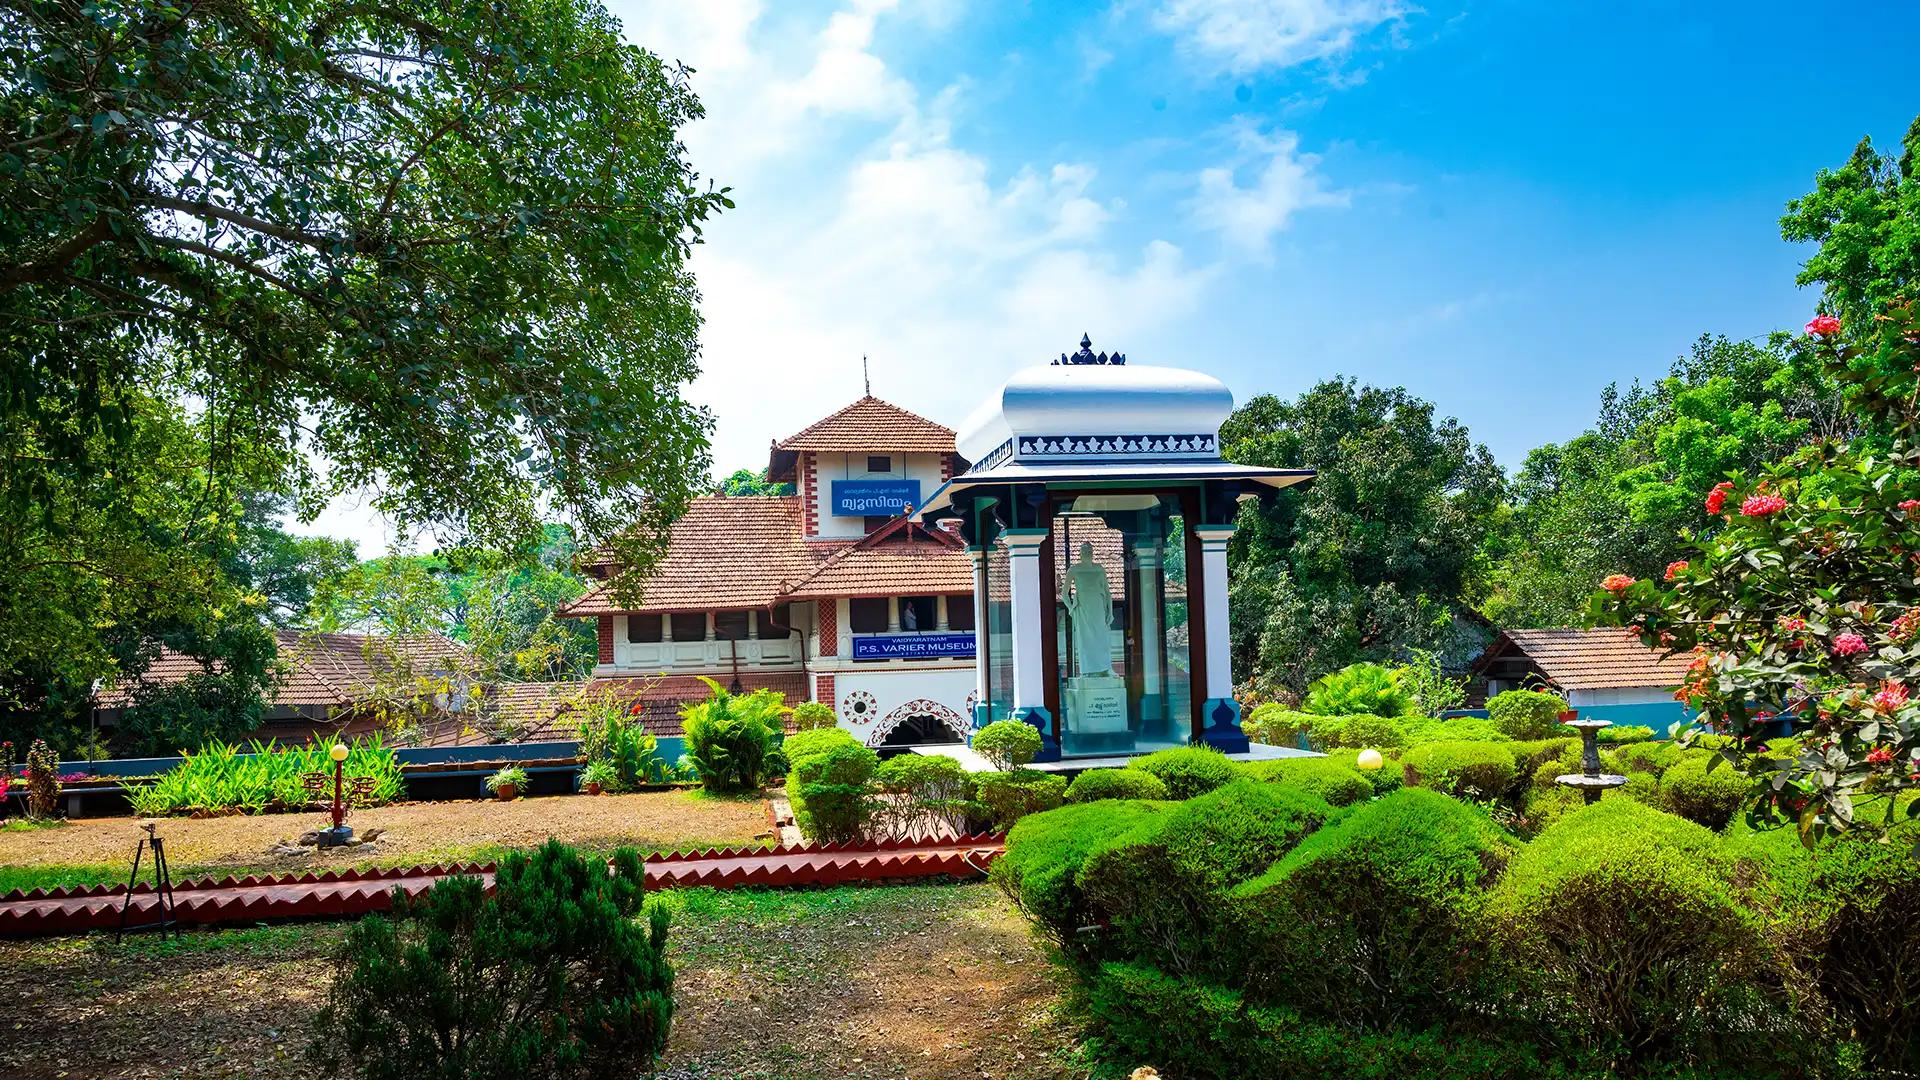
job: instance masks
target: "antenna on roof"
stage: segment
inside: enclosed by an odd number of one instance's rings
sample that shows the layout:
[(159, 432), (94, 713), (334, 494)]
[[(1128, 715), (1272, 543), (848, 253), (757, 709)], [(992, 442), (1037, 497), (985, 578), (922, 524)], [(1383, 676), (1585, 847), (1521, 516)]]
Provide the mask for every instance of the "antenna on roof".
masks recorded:
[(862, 360), (863, 378), (864, 392), (866, 397), (871, 397), (871, 390), (870, 375), (868, 367), (868, 357), (863, 353)]

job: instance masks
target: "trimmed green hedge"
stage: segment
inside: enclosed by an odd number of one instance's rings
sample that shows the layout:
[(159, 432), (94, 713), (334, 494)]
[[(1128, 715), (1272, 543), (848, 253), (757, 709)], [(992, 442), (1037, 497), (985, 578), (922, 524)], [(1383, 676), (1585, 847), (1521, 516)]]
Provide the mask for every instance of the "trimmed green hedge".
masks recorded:
[(1170, 798), (1189, 799), (1206, 793), (1233, 781), (1236, 776), (1232, 761), (1212, 747), (1188, 746), (1165, 749), (1143, 756), (1130, 763), (1128, 767), (1143, 770), (1156, 776), (1167, 786)]
[(1513, 785), (1517, 772), (1515, 757), (1510, 744), (1469, 741), (1446, 741), (1417, 745), (1402, 756), (1409, 782), (1438, 791), (1467, 798), (1491, 799), (1501, 796)]
[(1225, 958), (1211, 954), (1213, 919), (1223, 893), (1272, 864), (1334, 814), (1331, 806), (1314, 794), (1284, 786), (1243, 780), (1176, 805), (1173, 809), (1107, 841), (1089, 856), (1076, 879), (1092, 910), (1113, 929), (1117, 954), (1148, 960), (1185, 972)]
[(1510, 690), (1495, 695), (1486, 702), (1489, 718), (1496, 730), (1516, 740), (1541, 740), (1564, 731), (1558, 718), (1560, 713), (1567, 711), (1568, 705), (1564, 698), (1545, 692), (1526, 690)]
[(984, 812), (986, 826), (996, 831), (1006, 830), (1023, 817), (1057, 808), (1063, 804), (1068, 784), (1065, 777), (1029, 769), (1018, 769), (1013, 771), (981, 773), (976, 776), (974, 797)]
[(991, 865), (991, 880), (1068, 956), (1081, 956), (1097, 939), (1076, 932), (1089, 922), (1084, 899), (1075, 879), (1088, 856), (1112, 838), (1165, 814), (1170, 803), (1102, 801), (1066, 806), (1022, 818), (1010, 829), (1005, 853)]
[(1498, 730), (1491, 720), (1468, 716), (1445, 719), (1422, 717), (1404, 718), (1403, 724), (1413, 745), (1443, 741), (1467, 741), (1500, 742), (1510, 741), (1509, 737)]
[(1264, 873), (1234, 890), (1221, 928), (1221, 950), (1232, 950), (1240, 962), (1233, 974), (1255, 1000), (1286, 1005), (1330, 1020), (1373, 1026), (1397, 1023), (1427, 1026), (1450, 1014), (1474, 977), (1482, 930), (1473, 922), (1488, 883), (1510, 855), (1514, 842), (1478, 810), (1430, 790), (1408, 789), (1367, 804), (1309, 838)]
[(1087, 770), (1074, 777), (1067, 787), (1065, 799), (1069, 804), (1111, 799), (1164, 800), (1170, 796), (1166, 784), (1156, 776), (1144, 770), (1120, 768)]
[(1658, 793), (1667, 809), (1693, 822), (1714, 830), (1723, 830), (1747, 801), (1753, 790), (1753, 783), (1716, 753), (1698, 752), (1687, 755), (1659, 776)]
[(1567, 814), (1525, 847), (1512, 861), (1489, 906), (1489, 928), (1497, 935), (1514, 989), (1511, 1007), (1562, 1037), (1601, 1053), (1643, 1060), (1695, 1057), (1728, 1062), (1765, 1053), (1743, 1045), (1737, 1032), (1758, 1032), (1783, 1019), (1762, 991), (1764, 958), (1758, 922), (1730, 887), (1731, 862), (1717, 836), (1700, 826), (1629, 799), (1609, 798)]
[(1338, 763), (1353, 768), (1371, 784), (1375, 796), (1387, 795), (1399, 790), (1404, 786), (1404, 767), (1390, 755), (1386, 755), (1381, 767), (1373, 770), (1358, 769), (1357, 760), (1360, 750), (1350, 749), (1329, 750), (1325, 756), (1325, 760)]
[(1309, 757), (1281, 759), (1247, 763), (1239, 768), (1251, 779), (1284, 784), (1314, 793), (1335, 807), (1344, 807), (1373, 798), (1374, 787), (1367, 778), (1350, 764), (1325, 758)]
[(1289, 709), (1277, 702), (1268, 702), (1255, 707), (1243, 721), (1243, 730), (1252, 741), (1274, 746), (1297, 747), (1301, 736), (1310, 730), (1315, 720), (1322, 719), (1310, 714)]
[(846, 743), (836, 743), (808, 753), (790, 764), (786, 788), (798, 827), (807, 838), (824, 842), (861, 840), (875, 809), (869, 787), (879, 763), (877, 752), (849, 738)]

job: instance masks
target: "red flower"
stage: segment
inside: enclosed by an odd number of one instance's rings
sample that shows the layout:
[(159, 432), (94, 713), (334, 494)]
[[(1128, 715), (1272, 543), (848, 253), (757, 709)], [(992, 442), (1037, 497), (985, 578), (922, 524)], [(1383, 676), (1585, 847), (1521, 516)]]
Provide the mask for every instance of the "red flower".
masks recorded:
[(1607, 576), (1600, 583), (1603, 589), (1618, 596), (1623, 593), (1630, 587), (1636, 583), (1636, 579), (1627, 575), (1616, 573)]
[(629, 715), (640, 715), (643, 711), (643, 704), (639, 702), (635, 702), (629, 707)]
[(1891, 750), (1885, 747), (1879, 747), (1868, 753), (1866, 759), (1869, 764), (1877, 767), (1891, 764), (1894, 756)]
[(1793, 616), (1782, 616), (1777, 621), (1777, 625), (1780, 630), (1787, 633), (1797, 633), (1805, 629), (1807, 625), (1805, 619)]
[(1881, 689), (1873, 695), (1872, 706), (1882, 712), (1892, 713), (1907, 705), (1909, 700), (1909, 690), (1903, 684), (1893, 681), (1884, 682)]
[(1723, 512), (1724, 507), (1727, 497), (1733, 486), (1732, 481), (1722, 481), (1713, 488), (1705, 500), (1705, 508), (1708, 513), (1717, 515)]
[(1851, 656), (1867, 651), (1868, 646), (1863, 637), (1857, 633), (1845, 632), (1834, 637), (1830, 649), (1837, 656)]
[(1911, 641), (1920, 630), (1920, 607), (1910, 608), (1899, 616), (1892, 625), (1887, 635), (1890, 640), (1903, 644)]
[(1664, 576), (1666, 581), (1673, 581), (1679, 573), (1683, 572), (1688, 569), (1689, 565), (1688, 561), (1684, 560), (1676, 560), (1667, 565)]
[(1775, 513), (1785, 508), (1789, 504), (1783, 497), (1771, 494), (1756, 494), (1746, 498), (1741, 505), (1741, 512), (1744, 516), (1761, 517)]
[(1831, 315), (1821, 314), (1809, 321), (1805, 328), (1807, 333), (1818, 336), (1827, 336), (1837, 333), (1841, 327), (1841, 323), (1839, 319)]
[(1920, 499), (1908, 499), (1901, 501), (1898, 505), (1898, 509), (1911, 514), (1920, 509)]

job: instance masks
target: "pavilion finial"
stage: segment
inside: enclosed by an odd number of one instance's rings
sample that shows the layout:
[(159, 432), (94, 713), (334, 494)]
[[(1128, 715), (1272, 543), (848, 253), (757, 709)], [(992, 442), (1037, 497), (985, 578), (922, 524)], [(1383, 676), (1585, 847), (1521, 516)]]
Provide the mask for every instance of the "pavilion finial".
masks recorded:
[(1090, 336), (1083, 332), (1079, 350), (1075, 353), (1070, 355), (1063, 353), (1058, 360), (1053, 362), (1054, 366), (1065, 365), (1125, 365), (1126, 356), (1120, 352), (1095, 354), (1092, 350)]

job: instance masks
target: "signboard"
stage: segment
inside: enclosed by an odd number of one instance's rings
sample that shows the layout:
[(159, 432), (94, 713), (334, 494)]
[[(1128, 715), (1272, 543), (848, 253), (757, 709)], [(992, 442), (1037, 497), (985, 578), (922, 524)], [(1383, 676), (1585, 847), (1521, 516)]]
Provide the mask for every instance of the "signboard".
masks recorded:
[(923, 634), (855, 635), (852, 640), (853, 650), (852, 657), (856, 660), (946, 658), (972, 658), (975, 654), (975, 636), (971, 633), (927, 633)]
[(905, 512), (908, 507), (918, 506), (920, 501), (920, 480), (836, 480), (831, 483), (831, 514), (838, 516), (897, 516)]

